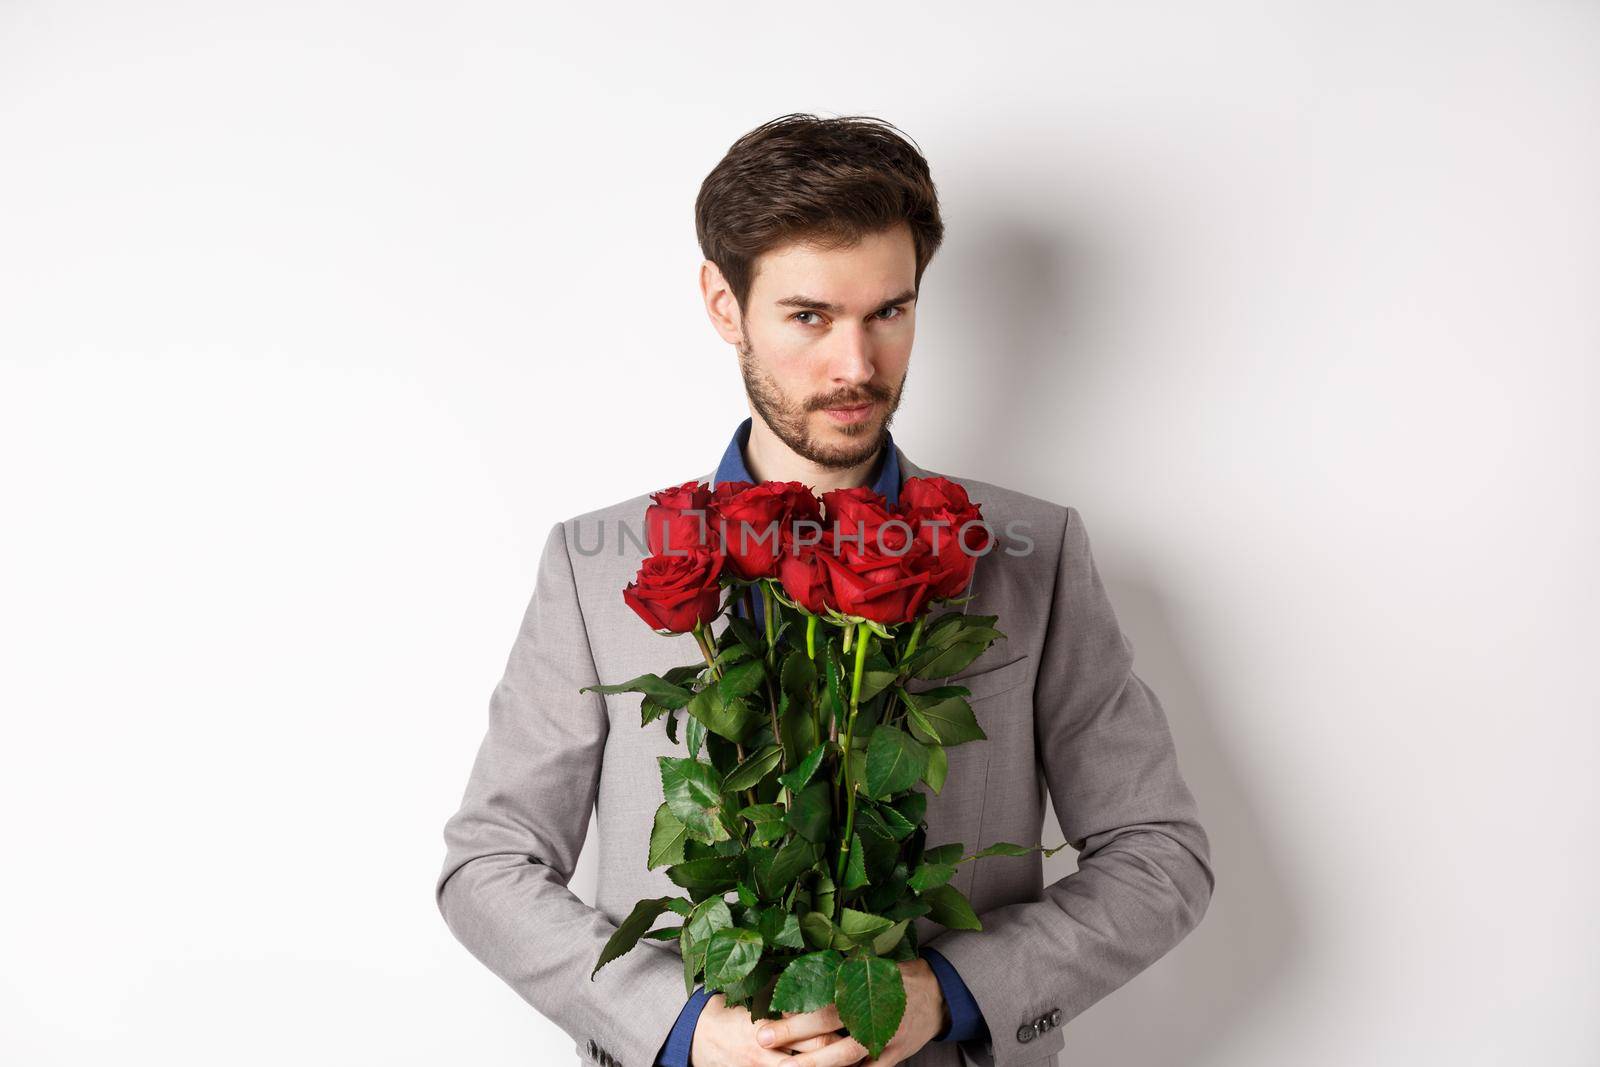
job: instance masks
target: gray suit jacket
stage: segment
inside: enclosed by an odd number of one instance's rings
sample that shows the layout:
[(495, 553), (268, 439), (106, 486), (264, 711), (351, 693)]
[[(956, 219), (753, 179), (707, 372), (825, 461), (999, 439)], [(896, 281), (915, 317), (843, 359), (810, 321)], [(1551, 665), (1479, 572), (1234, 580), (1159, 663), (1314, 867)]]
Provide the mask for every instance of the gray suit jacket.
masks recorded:
[[(995, 548), (976, 563), (970, 614), (994, 614), (1007, 637), (942, 684), (963, 684), (988, 739), (951, 748), (946, 786), (927, 803), (928, 845), (961, 841), (968, 851), (1000, 841), (1039, 843), (1047, 789), (1064, 836), (1079, 853), (1077, 871), (1045, 886), (1041, 855), (989, 857), (960, 865), (954, 882), (980, 914), (982, 931), (950, 931), (919, 917), (919, 943), (939, 949), (968, 984), (991, 1031), (991, 1042), (962, 1042), (959, 1050), (984, 1067), (1057, 1066), (1065, 1024), (1168, 952), (1203, 918), (1214, 886), (1208, 840), (1181, 772), (1160, 700), (1132, 670), (1133, 650), (1119, 626), (1093, 560), (1087, 533), (1077, 510), (971, 478), (944, 475), (964, 485), (996, 536)], [(656, 723), (640, 727), (637, 695), (579, 694), (578, 689), (700, 660), (692, 635), (655, 636), (624, 602), (621, 589), (637, 572), (647, 493), (555, 524), (548, 535), (530, 602), (502, 678), (489, 701), (489, 722), (459, 810), (444, 827), (447, 852), (436, 886), (438, 907), (457, 939), (528, 1002), (574, 1038), (579, 1060), (609, 1067), (650, 1067), (687, 997), (677, 943), (646, 940), (589, 979), (603, 944), (639, 898), (683, 894), (660, 869), (646, 869), (649, 829), (662, 793), (656, 757), (685, 754)], [(597, 907), (586, 906), (568, 887), (594, 809), (599, 822)], [(960, 1067), (956, 1044), (934, 1042), (906, 1062), (918, 1067)], [(898, 451), (903, 477), (930, 476)]]

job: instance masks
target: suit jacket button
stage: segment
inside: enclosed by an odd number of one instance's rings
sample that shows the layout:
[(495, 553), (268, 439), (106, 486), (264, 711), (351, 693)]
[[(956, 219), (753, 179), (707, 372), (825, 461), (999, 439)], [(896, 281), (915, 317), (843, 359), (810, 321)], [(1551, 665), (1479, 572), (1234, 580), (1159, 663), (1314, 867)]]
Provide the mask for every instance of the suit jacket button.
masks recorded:
[(1062, 1019), (1062, 1014), (1061, 1009), (1057, 1008), (1051, 1011), (1049, 1018), (1052, 1026), (1060, 1026)]
[(1049, 1016), (1042, 1016), (1035, 1025), (1041, 1033), (1050, 1031), (1053, 1027)]
[(1019, 1027), (1016, 1035), (1019, 1042), (1026, 1043), (1034, 1039), (1036, 1032), (1035, 1026), (1030, 1024)]

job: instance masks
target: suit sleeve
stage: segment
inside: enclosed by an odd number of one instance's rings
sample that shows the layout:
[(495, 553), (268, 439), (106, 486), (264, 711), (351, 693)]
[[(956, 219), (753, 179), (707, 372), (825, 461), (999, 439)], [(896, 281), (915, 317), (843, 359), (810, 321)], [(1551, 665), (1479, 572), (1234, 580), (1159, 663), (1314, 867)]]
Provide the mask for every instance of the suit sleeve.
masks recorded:
[[(985, 1067), (1015, 1067), (1042, 1059), (1065, 1047), (1061, 1027), (1165, 955), (1199, 923), (1207, 908), (1214, 885), (1208, 838), (1199, 821), (1195, 800), (1181, 775), (1166, 716), (1156, 694), (1133, 672), (1133, 649), (1119, 625), (1091, 554), (1090, 539), (1075, 508), (1068, 508), (1034, 697), (1036, 746), (1059, 822), (1069, 843), (1079, 852), (1077, 870), (1045, 887), (1042, 900), (1003, 905), (981, 912), (982, 931), (944, 930), (927, 941), (965, 977), (992, 1031), (991, 1040), (962, 1043), (969, 1056)], [(1060, 1022), (1038, 1034), (1031, 1025), (1059, 1008)]]
[(649, 938), (590, 977), (604, 945), (624, 916), (610, 916), (585, 904), (567, 887), (584, 841), (595, 800), (609, 723), (603, 695), (578, 691), (598, 681), (575, 586), (564, 526), (557, 522), (547, 537), (532, 594), (502, 678), (490, 697), (487, 726), (460, 807), (444, 826), (446, 857), (435, 886), (437, 905), (456, 939), (527, 1002), (575, 1039), (579, 1051), (595, 1062), (644, 1067), (654, 1063), (686, 1002), (681, 956)]

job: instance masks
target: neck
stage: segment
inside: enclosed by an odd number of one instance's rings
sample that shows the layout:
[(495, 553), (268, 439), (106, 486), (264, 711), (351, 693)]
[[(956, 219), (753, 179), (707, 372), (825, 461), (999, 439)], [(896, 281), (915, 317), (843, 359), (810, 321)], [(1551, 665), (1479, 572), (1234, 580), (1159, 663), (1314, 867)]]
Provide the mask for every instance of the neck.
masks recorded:
[(838, 469), (822, 467), (794, 452), (775, 435), (760, 416), (753, 413), (751, 429), (744, 453), (745, 464), (756, 483), (767, 481), (795, 481), (805, 485), (816, 495), (838, 489), (869, 485), (881, 451), (881, 447), (860, 463), (848, 468)]

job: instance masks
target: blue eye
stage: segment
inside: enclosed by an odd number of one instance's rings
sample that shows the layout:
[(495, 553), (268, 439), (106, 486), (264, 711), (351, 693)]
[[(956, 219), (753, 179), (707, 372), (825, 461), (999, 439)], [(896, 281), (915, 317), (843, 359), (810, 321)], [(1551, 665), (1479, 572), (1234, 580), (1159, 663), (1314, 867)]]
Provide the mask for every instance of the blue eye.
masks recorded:
[(815, 315), (818, 313), (807, 310), (798, 312), (792, 317), (798, 320), (802, 315)]

